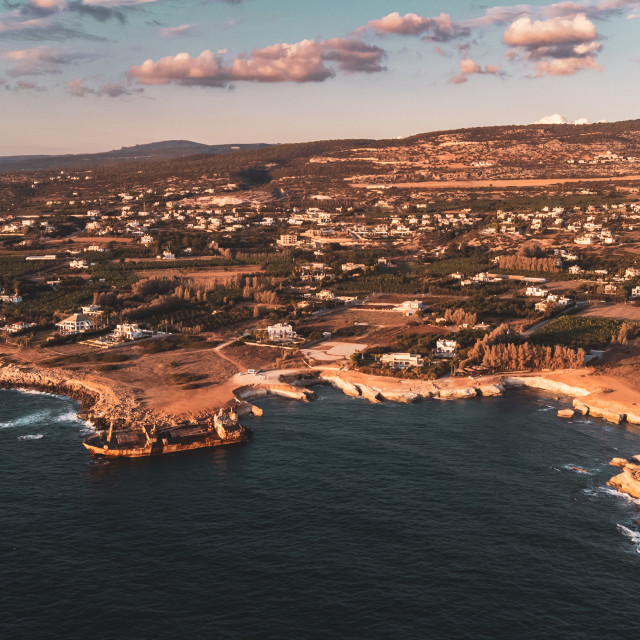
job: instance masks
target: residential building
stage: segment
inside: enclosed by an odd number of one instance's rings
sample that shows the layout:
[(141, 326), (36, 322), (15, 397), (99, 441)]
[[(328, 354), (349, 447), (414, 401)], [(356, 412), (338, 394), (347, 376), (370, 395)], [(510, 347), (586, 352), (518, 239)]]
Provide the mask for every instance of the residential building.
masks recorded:
[(439, 339), (436, 344), (435, 355), (442, 358), (452, 358), (455, 356), (458, 345), (455, 340)]
[(275, 342), (288, 342), (293, 340), (296, 338), (296, 334), (290, 324), (277, 323), (276, 325), (268, 326), (267, 331), (269, 340)]
[(412, 367), (421, 367), (424, 363), (423, 357), (421, 355), (408, 353), (391, 353), (382, 355), (380, 362), (385, 365), (387, 365), (394, 369), (404, 369)]
[(82, 314), (74, 314), (56, 324), (61, 334), (71, 334), (82, 333), (94, 329), (96, 325), (92, 319)]

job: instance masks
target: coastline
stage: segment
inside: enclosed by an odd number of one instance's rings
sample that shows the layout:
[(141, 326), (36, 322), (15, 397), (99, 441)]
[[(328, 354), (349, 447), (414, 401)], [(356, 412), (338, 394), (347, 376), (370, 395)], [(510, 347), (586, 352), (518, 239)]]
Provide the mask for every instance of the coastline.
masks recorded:
[[(214, 409), (188, 414), (167, 413), (146, 407), (135, 396), (132, 390), (103, 379), (98, 380), (86, 373), (78, 375), (63, 369), (50, 369), (0, 360), (0, 389), (28, 389), (70, 397), (80, 403), (82, 415), (96, 430), (106, 430), (112, 426), (119, 429), (154, 429), (187, 424), (196, 424), (211, 418), (217, 410), (233, 408), (241, 416), (250, 415), (261, 416), (264, 412), (251, 401), (272, 395), (307, 403), (317, 395), (308, 387), (322, 384), (331, 386), (350, 397), (360, 397), (374, 404), (385, 402), (409, 404), (424, 401), (438, 401), (501, 396), (511, 389), (525, 389), (550, 393), (572, 400), (570, 408), (558, 410), (559, 418), (571, 418), (576, 414), (592, 416), (616, 424), (640, 425), (640, 391), (623, 386), (618, 379), (596, 374), (592, 368), (555, 372), (542, 371), (514, 374), (499, 374), (469, 378), (449, 378), (432, 381), (411, 380), (365, 374), (355, 371), (324, 368), (310, 369), (288, 369), (269, 371), (251, 381), (246, 375), (236, 374), (219, 387), (219, 401)], [(620, 492), (640, 498), (640, 469), (636, 461), (608, 483)]]

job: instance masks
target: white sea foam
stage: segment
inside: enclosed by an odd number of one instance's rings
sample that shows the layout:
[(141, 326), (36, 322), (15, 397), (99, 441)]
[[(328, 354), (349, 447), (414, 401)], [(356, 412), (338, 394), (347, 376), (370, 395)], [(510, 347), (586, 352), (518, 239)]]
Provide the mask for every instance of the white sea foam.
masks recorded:
[(12, 420), (12, 421), (0, 423), (0, 429), (20, 427), (23, 426), (28, 426), (41, 423), (52, 416), (49, 411), (40, 411)]
[(640, 532), (632, 530), (625, 526), (620, 524), (616, 524), (618, 529), (635, 547), (637, 552), (640, 553)]
[(31, 435), (26, 435), (20, 436), (19, 435), (18, 440), (38, 440), (44, 438), (43, 434), (33, 434)]
[(578, 465), (566, 464), (562, 466), (563, 470), (571, 471), (582, 475), (586, 475), (591, 476), (596, 474), (598, 470), (595, 470), (584, 468)]
[(640, 500), (633, 497), (625, 493), (620, 492), (614, 488), (606, 486), (598, 487), (599, 492), (607, 495), (616, 497), (621, 498), (626, 501), (636, 505), (640, 506)]

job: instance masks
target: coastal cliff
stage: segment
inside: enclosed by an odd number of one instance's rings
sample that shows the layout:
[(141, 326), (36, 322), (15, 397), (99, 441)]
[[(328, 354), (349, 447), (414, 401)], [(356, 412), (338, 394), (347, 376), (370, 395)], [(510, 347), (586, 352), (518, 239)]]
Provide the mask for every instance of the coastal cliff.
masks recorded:
[(619, 491), (640, 500), (640, 455), (635, 455), (630, 462), (621, 458), (614, 458), (610, 463), (611, 466), (622, 467), (622, 472), (610, 479), (607, 484)]

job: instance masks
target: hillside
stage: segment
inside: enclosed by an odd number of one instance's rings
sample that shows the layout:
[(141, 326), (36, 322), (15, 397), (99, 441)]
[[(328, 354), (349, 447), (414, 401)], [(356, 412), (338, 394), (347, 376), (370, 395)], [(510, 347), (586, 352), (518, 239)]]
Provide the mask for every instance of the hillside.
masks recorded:
[(146, 144), (136, 145), (106, 152), (89, 154), (46, 155), (0, 156), (0, 171), (37, 170), (44, 170), (58, 168), (69, 168), (80, 169), (109, 164), (157, 159), (172, 159), (199, 154), (208, 155), (218, 155), (240, 150), (263, 148), (267, 144), (207, 145), (184, 140), (172, 140)]

